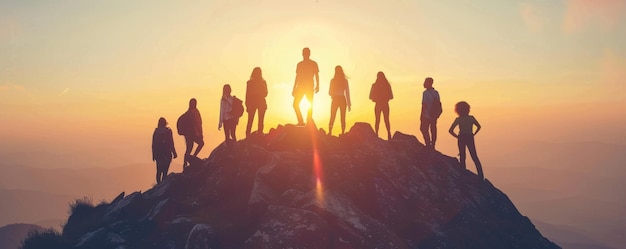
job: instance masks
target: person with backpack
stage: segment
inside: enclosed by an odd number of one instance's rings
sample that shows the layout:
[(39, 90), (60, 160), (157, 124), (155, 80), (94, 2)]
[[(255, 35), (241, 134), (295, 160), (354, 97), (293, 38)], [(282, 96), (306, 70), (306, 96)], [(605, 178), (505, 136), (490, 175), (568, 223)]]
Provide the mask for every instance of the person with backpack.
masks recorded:
[[(459, 160), (463, 168), (466, 169), (466, 148), (469, 150), (471, 157), (477, 169), (477, 172), (481, 180), (484, 180), (484, 176), (481, 164), (476, 152), (474, 137), (480, 130), (481, 126), (473, 115), (469, 115), (470, 109), (470, 105), (464, 101), (460, 101), (455, 106), (455, 112), (459, 115), (452, 124), (449, 130), (450, 134), (458, 139), (458, 144), (460, 160)], [(453, 130), (459, 125), (459, 132), (457, 135)], [(474, 133), (473, 126), (478, 127)]]
[(334, 123), (337, 110), (338, 108), (340, 110), (341, 128), (341, 134), (345, 134), (346, 120), (346, 106), (348, 111), (352, 110), (351, 109), (350, 93), (347, 78), (341, 66), (335, 66), (335, 75), (331, 80), (329, 90), (329, 94), (332, 100), (331, 105), (331, 111), (328, 134), (332, 136), (332, 131)]
[(198, 145), (193, 155), (193, 156), (197, 156), (203, 147), (204, 146), (202, 126), (202, 121), (200, 113), (197, 107), (197, 100), (193, 97), (189, 102), (189, 107), (187, 111), (179, 117), (177, 124), (178, 134), (184, 136), (186, 145), (185, 156), (183, 165), (183, 169), (189, 165), (188, 158), (192, 150), (195, 142)]
[(172, 130), (167, 126), (167, 122), (165, 118), (161, 117), (158, 121), (158, 125), (153, 134), (152, 143), (152, 158), (156, 163), (156, 180), (157, 184), (161, 182), (167, 176), (170, 164), (171, 164), (172, 158), (177, 158), (177, 154), (174, 146)]
[(377, 73), (377, 78), (375, 82), (372, 86), (370, 91), (369, 98), (375, 103), (375, 130), (378, 137), (379, 124), (380, 122), (380, 114), (382, 113), (384, 117), (384, 120), (387, 131), (387, 136), (389, 141), (391, 138), (389, 114), (390, 111), (388, 101), (393, 99), (393, 95), (390, 84), (385, 75), (382, 71)]
[(255, 114), (258, 109), (258, 132), (263, 134), (264, 122), (264, 117), (267, 107), (265, 98), (268, 93), (266, 81), (262, 78), (262, 71), (260, 67), (255, 67), (252, 72), (250, 78), (247, 82), (245, 101), (246, 109), (248, 114), (248, 118), (246, 130), (246, 136), (250, 135), (251, 131), (252, 124), (254, 120)]
[(239, 121), (239, 117), (243, 114), (243, 106), (242, 101), (235, 97), (231, 95), (232, 90), (230, 84), (225, 84), (223, 87), (223, 94), (220, 103), (220, 112), (218, 130), (221, 130), (222, 126), (224, 127), (225, 141), (226, 144), (236, 141), (236, 127)]
[(437, 120), (441, 114), (441, 103), (439, 94), (433, 87), (434, 80), (430, 76), (424, 80), (423, 86), (427, 89), (423, 93), (422, 102), (422, 106), (420, 120), (420, 130), (423, 135), (426, 147), (434, 150), (435, 145), (437, 138)]

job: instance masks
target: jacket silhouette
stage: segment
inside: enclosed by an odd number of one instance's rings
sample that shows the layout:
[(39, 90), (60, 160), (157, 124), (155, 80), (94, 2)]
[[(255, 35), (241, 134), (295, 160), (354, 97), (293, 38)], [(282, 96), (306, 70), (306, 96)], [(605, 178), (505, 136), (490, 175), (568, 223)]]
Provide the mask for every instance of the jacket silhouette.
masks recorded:
[(159, 184), (167, 175), (172, 159), (177, 157), (177, 155), (174, 144), (173, 139), (173, 135), (172, 130), (168, 127), (165, 118), (161, 117), (158, 122), (157, 128), (155, 128), (152, 139), (152, 157), (156, 164), (157, 171), (156, 172), (156, 180)]

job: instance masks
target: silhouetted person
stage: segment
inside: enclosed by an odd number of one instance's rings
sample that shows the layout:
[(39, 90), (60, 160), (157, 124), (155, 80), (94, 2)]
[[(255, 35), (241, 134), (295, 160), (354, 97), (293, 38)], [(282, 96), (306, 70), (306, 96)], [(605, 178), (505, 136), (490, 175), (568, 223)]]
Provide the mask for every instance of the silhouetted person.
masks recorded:
[[(460, 162), (463, 168), (466, 169), (466, 146), (469, 151), (472, 159), (476, 166), (479, 177), (484, 180), (484, 176), (481, 164), (477, 155), (474, 139), (474, 136), (481, 130), (481, 126), (473, 115), (469, 115), (470, 107), (467, 102), (462, 101), (457, 103), (455, 106), (455, 112), (459, 115), (452, 124), (449, 130), (450, 134), (458, 139), (458, 143)], [(458, 135), (454, 132), (455, 126), (459, 126), (459, 133)], [(474, 124), (477, 128), (474, 133), (473, 129)]]
[(438, 117), (431, 113), (432, 108), (435, 104), (435, 102), (440, 103), (440, 98), (439, 93), (432, 87), (433, 83), (433, 79), (429, 77), (424, 80), (423, 86), (427, 89), (423, 93), (422, 102), (422, 106), (420, 118), (420, 131), (422, 132), (426, 146), (430, 148), (434, 149), (437, 138), (437, 121)]
[(341, 134), (345, 134), (346, 120), (346, 106), (348, 111), (351, 111), (351, 106), (349, 86), (346, 76), (341, 66), (335, 66), (335, 75), (331, 80), (329, 90), (329, 94), (332, 100), (331, 105), (331, 111), (328, 134), (332, 136), (332, 131), (334, 123), (337, 110), (338, 108), (340, 110), (341, 128)]
[(309, 100), (310, 107), (307, 114), (307, 122), (312, 122), (313, 95), (319, 91), (319, 71), (317, 63), (309, 58), (310, 56), (310, 48), (305, 48), (302, 50), (303, 60), (297, 64), (296, 76), (292, 93), (294, 100), (293, 105), (298, 121), (298, 125), (304, 125), (304, 123), (300, 108), (300, 103), (303, 97), (305, 97)]
[(264, 117), (267, 107), (265, 98), (268, 93), (266, 81), (262, 78), (262, 71), (260, 67), (255, 67), (251, 74), (250, 79), (247, 83), (246, 93), (245, 100), (246, 109), (248, 114), (248, 118), (246, 130), (246, 137), (251, 133), (252, 124), (254, 120), (255, 114), (258, 109), (258, 132), (263, 134), (264, 122)]
[(172, 130), (167, 126), (167, 122), (165, 118), (161, 117), (158, 121), (158, 125), (153, 134), (152, 143), (152, 155), (153, 159), (156, 163), (156, 180), (157, 184), (159, 183), (167, 176), (170, 164), (171, 164), (172, 158), (177, 158), (177, 154), (174, 146)]
[(389, 100), (393, 99), (393, 95), (390, 84), (383, 72), (378, 72), (376, 82), (372, 86), (370, 92), (369, 98), (375, 103), (375, 130), (378, 137), (379, 124), (380, 122), (380, 114), (382, 113), (384, 117), (384, 120), (387, 131), (387, 136), (390, 141), (391, 137), (391, 134), (389, 118)]
[(190, 154), (193, 148), (194, 142), (198, 145), (193, 155), (196, 156), (204, 146), (202, 126), (202, 121), (200, 113), (197, 107), (197, 100), (193, 97), (189, 102), (189, 107), (187, 111), (180, 117), (177, 124), (178, 128), (178, 133), (184, 136), (185, 140), (186, 147), (183, 168), (188, 166), (188, 160), (187, 155), (191, 155)]
[(234, 142), (236, 141), (236, 127), (240, 118), (236, 116), (232, 113), (235, 99), (231, 94), (232, 89), (228, 83), (223, 86), (223, 94), (220, 103), (220, 113), (218, 129), (219, 131), (224, 126), (225, 143)]

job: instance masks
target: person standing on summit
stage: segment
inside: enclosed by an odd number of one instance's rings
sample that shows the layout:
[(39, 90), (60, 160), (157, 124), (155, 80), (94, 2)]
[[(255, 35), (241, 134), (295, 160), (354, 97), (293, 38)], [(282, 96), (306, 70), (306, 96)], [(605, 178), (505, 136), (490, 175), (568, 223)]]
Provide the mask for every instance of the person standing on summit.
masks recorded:
[[(470, 155), (476, 167), (479, 176), (481, 180), (485, 180), (481, 163), (477, 155), (474, 137), (481, 130), (481, 126), (474, 116), (470, 115), (470, 105), (464, 101), (460, 101), (455, 106), (455, 110), (458, 116), (454, 121), (449, 130), (449, 133), (453, 136), (458, 139), (459, 156), (460, 156), (459, 162), (460, 162), (463, 169), (466, 169), (466, 147), (469, 151)], [(455, 133), (456, 126), (459, 126), (459, 134)], [(477, 129), (473, 131), (475, 125)]]
[(262, 71), (260, 67), (255, 67), (252, 72), (249, 81), (247, 81), (245, 100), (246, 109), (248, 114), (248, 117), (246, 129), (246, 136), (249, 136), (251, 133), (252, 125), (254, 120), (255, 114), (258, 110), (258, 126), (257, 132), (263, 135), (264, 123), (264, 118), (267, 107), (266, 98), (268, 94), (267, 84), (262, 75)]
[(228, 83), (223, 86), (223, 93), (222, 97), (220, 101), (220, 112), (219, 117), (218, 130), (221, 130), (222, 127), (224, 127), (224, 131), (225, 139), (224, 143), (227, 145), (237, 141), (236, 134), (236, 127), (239, 121), (239, 116), (235, 112), (235, 103), (236, 99), (235, 96), (231, 95), (232, 89)]
[(441, 105), (439, 93), (433, 87), (434, 80), (430, 77), (427, 77), (424, 82), (423, 85), (426, 90), (423, 92), (421, 113), (420, 120), (420, 130), (423, 135), (426, 147), (429, 148), (434, 149), (437, 138), (437, 120), (441, 114)]
[(193, 156), (197, 156), (200, 151), (204, 146), (202, 126), (202, 121), (200, 113), (197, 107), (197, 100), (193, 97), (189, 102), (189, 107), (187, 111), (179, 117), (177, 123), (177, 127), (179, 135), (183, 135), (185, 139), (186, 148), (184, 161), (183, 168), (188, 167), (188, 158), (193, 148), (194, 143), (198, 144)]
[(393, 93), (390, 84), (385, 75), (383, 71), (378, 71), (376, 81), (372, 85), (370, 90), (369, 99), (375, 102), (375, 131), (378, 138), (378, 134), (381, 114), (383, 115), (384, 122), (387, 130), (387, 136), (388, 140), (391, 140), (390, 119), (389, 120), (390, 110), (388, 102), (393, 99)]
[(304, 125), (304, 123), (300, 108), (300, 103), (303, 97), (306, 97), (310, 105), (307, 115), (307, 123), (312, 122), (313, 95), (319, 91), (319, 69), (317, 63), (309, 58), (310, 56), (310, 49), (306, 46), (302, 51), (303, 60), (297, 64), (296, 75), (292, 95), (294, 98), (293, 106), (298, 120), (298, 125)]
[(172, 130), (167, 126), (167, 122), (165, 118), (161, 117), (158, 121), (158, 125), (153, 134), (152, 143), (152, 158), (156, 163), (156, 180), (157, 184), (163, 181), (163, 179), (167, 176), (170, 165), (173, 158), (177, 158), (177, 152), (176, 152), (173, 140)]
[(335, 75), (331, 80), (329, 90), (329, 94), (332, 100), (331, 105), (330, 119), (329, 123), (328, 134), (332, 136), (332, 131), (336, 115), (338, 108), (340, 111), (341, 134), (345, 134), (346, 122), (346, 107), (349, 112), (351, 109), (351, 104), (349, 86), (347, 78), (341, 66), (335, 66)]

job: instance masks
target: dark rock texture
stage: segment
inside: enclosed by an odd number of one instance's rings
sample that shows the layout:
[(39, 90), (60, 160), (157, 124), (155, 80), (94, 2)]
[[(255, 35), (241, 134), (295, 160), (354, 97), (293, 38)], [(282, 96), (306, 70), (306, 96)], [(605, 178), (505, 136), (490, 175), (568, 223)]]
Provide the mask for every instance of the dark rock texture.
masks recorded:
[(527, 217), (521, 215), (506, 195), (487, 181), (482, 181), (471, 172), (461, 169), (457, 160), (426, 148), (414, 137), (397, 132), (390, 141), (379, 139), (368, 124), (357, 122), (348, 133), (339, 137), (328, 136), (312, 127), (280, 126), (266, 134), (253, 134), (246, 139), (230, 145), (223, 144), (216, 148), (207, 159), (199, 160), (182, 173), (169, 175), (163, 182), (144, 193), (136, 192), (108, 204), (103, 204), (70, 216), (63, 235), (79, 248), (356, 248), (560, 248), (539, 233)]

